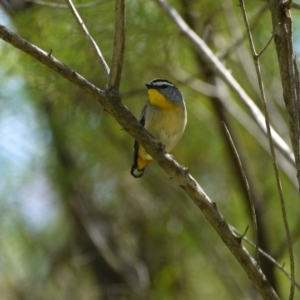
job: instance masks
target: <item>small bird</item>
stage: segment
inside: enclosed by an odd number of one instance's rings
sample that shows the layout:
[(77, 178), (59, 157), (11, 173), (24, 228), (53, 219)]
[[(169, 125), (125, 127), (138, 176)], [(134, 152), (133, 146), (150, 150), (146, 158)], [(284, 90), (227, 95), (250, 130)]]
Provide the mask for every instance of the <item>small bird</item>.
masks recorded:
[[(155, 138), (162, 143), (166, 152), (170, 152), (178, 142), (184, 132), (187, 121), (187, 114), (184, 99), (178, 88), (171, 82), (165, 79), (157, 78), (145, 84), (148, 89), (148, 99), (142, 111), (140, 122), (153, 136)], [(134, 151), (133, 164), (131, 170), (131, 175), (136, 178), (142, 177), (145, 167), (151, 162), (152, 158), (136, 140), (134, 146)]]

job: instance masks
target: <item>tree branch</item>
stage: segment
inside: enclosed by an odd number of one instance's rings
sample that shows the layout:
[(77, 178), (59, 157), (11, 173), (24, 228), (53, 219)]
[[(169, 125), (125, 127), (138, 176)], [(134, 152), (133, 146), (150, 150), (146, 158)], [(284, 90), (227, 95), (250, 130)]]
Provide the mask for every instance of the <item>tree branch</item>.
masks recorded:
[(292, 22), (289, 4), (290, 2), (271, 0), (270, 3), (270, 7), (272, 19), (274, 40), (278, 58), (282, 84), (283, 90), (283, 97), (285, 102), (289, 120), (289, 125), (291, 140), (295, 156), (299, 190), (300, 188), (300, 121), (299, 117), (300, 113), (300, 82), (298, 68), (297, 70), (296, 56), (294, 52), (292, 29)]
[[(260, 248), (258, 248), (258, 251), (265, 257), (273, 264), (279, 269), (280, 269), (283, 274), (290, 280), (292, 280), (291, 275), (285, 270), (284, 265), (282, 265), (273, 257), (264, 251)], [(255, 248), (256, 246), (256, 244), (254, 243), (249, 239), (245, 236), (242, 238), (250, 245)], [(299, 285), (296, 281), (295, 283), (295, 287), (300, 291), (300, 283)], [(232, 229), (236, 234), (240, 234), (233, 226)]]
[[(279, 172), (272, 136), (269, 119), (269, 114), (267, 108), (265, 93), (262, 78), (260, 64), (259, 59), (259, 55), (257, 55), (251, 32), (250, 26), (248, 20), (246, 13), (244, 1), (240, 0), (240, 4), (249, 39), (251, 51), (254, 58), (254, 62), (261, 94), (261, 98), (265, 117), (268, 136), (269, 145), (271, 153), (278, 191), (280, 200), (281, 210), (283, 221), (287, 239), (289, 254), (291, 273), (291, 281), (290, 294), (289, 299), (291, 300), (294, 298), (295, 280), (295, 267), (293, 250), (291, 236), (288, 221), (286, 210), (284, 197)], [(267, 46), (261, 51), (261, 54), (265, 50)], [(269, 44), (271, 40), (266, 44), (269, 45)]]
[(111, 66), (111, 70), (109, 75), (108, 88), (112, 88), (114, 90), (118, 91), (121, 79), (122, 70), (124, 54), (125, 50), (125, 0), (116, 0), (115, 5), (115, 30), (114, 45), (112, 61)]
[(78, 86), (98, 100), (105, 110), (113, 116), (119, 124), (143, 146), (146, 150), (159, 164), (179, 185), (190, 197), (207, 219), (233, 254), (264, 299), (274, 299), (279, 300), (278, 296), (255, 261), (241, 243), (240, 238), (236, 236), (224, 218), (217, 209), (216, 204), (212, 202), (192, 176), (189, 174), (187, 169), (181, 166), (168, 154), (163, 151), (161, 144), (151, 136), (131, 113), (121, 102), (118, 95), (109, 91), (102, 91), (50, 55), (36, 47), (4, 27), (0, 25), (0, 37), (11, 44), (35, 58), (73, 83)]

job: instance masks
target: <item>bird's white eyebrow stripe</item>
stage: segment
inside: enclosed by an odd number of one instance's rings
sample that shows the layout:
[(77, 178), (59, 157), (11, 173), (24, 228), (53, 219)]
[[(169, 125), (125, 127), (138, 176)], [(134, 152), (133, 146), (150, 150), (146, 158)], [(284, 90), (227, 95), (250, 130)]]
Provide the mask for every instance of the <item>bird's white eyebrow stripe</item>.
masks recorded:
[(156, 81), (151, 83), (155, 86), (161, 86), (166, 85), (174, 87), (175, 86), (171, 83), (166, 81), (160, 80), (162, 81)]

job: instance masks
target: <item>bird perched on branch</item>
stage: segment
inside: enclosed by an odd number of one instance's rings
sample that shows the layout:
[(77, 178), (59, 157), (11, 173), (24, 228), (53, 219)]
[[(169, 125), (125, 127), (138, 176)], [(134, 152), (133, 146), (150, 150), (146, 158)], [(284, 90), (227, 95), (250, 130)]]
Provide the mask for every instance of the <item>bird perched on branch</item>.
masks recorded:
[[(184, 99), (180, 91), (174, 84), (167, 80), (158, 78), (146, 83), (146, 87), (148, 88), (148, 99), (142, 111), (140, 122), (154, 138), (161, 142), (166, 152), (170, 152), (175, 146), (177, 144), (183, 133), (187, 122), (187, 114)], [(133, 164), (131, 170), (131, 175), (137, 179), (143, 175), (145, 167), (151, 162), (152, 158), (136, 140), (134, 146), (134, 153)]]

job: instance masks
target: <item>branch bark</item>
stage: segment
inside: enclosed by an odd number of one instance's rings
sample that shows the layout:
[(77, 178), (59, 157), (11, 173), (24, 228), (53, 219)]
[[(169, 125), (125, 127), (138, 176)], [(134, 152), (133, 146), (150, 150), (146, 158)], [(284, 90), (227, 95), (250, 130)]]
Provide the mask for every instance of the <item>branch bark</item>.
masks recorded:
[(109, 76), (108, 88), (112, 88), (114, 90), (118, 92), (121, 78), (125, 48), (125, 0), (116, 0), (115, 5), (115, 30), (114, 47), (110, 73)]
[(76, 85), (95, 98), (103, 107), (107, 112), (111, 114), (122, 127), (139, 142), (154, 159), (158, 161), (159, 165), (181, 186), (208, 220), (244, 270), (264, 299), (280, 299), (269, 283), (258, 265), (241, 243), (242, 239), (236, 236), (224, 218), (217, 209), (216, 204), (212, 202), (192, 176), (189, 173), (187, 169), (181, 166), (168, 154), (163, 151), (161, 144), (152, 137), (124, 105), (120, 101), (119, 95), (108, 90), (103, 91), (93, 85), (81, 76), (53, 57), (20, 37), (3, 26), (0, 25), (0, 37), (4, 40), (35, 58)]
[(300, 102), (300, 87), (299, 74), (296, 62), (296, 56), (294, 50), (292, 32), (292, 22), (290, 9), (291, 1), (284, 1), (270, 0), (270, 7), (272, 19), (274, 40), (278, 58), (282, 84), (283, 90), (283, 97), (285, 102), (289, 120), (289, 125), (291, 140), (295, 156), (296, 166), (297, 170), (298, 186), (300, 190), (300, 122), (299, 118)]

